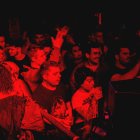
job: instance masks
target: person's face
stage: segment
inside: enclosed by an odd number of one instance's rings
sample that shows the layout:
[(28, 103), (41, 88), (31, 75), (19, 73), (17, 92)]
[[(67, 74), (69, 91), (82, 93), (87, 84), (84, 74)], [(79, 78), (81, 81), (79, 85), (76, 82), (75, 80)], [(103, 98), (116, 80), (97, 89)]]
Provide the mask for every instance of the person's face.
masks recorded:
[(44, 73), (43, 78), (46, 82), (47, 83), (52, 86), (54, 87), (58, 85), (59, 85), (61, 78), (60, 68), (57, 66), (50, 66), (46, 72)]
[(103, 43), (103, 32), (97, 32), (95, 35), (95, 37), (97, 41), (97, 42), (102, 43)]
[(38, 44), (38, 45), (42, 43), (42, 41), (46, 40), (45, 39), (45, 36), (42, 34), (35, 34), (35, 38), (34, 39), (36, 44)]
[(0, 36), (0, 45), (3, 49), (5, 46), (5, 37), (4, 36)]
[(130, 61), (130, 50), (127, 48), (121, 48), (120, 51), (119, 56), (119, 60), (121, 64), (128, 64)]
[(86, 54), (87, 57), (89, 61), (93, 64), (99, 64), (101, 55), (101, 49), (99, 48), (91, 48), (90, 54)]
[(94, 82), (93, 77), (89, 76), (88, 75), (81, 86), (84, 90), (89, 91), (94, 87)]
[(9, 46), (9, 51), (8, 51), (10, 56), (16, 56), (18, 53), (18, 48), (17, 48), (14, 46)]
[(34, 54), (31, 58), (31, 61), (38, 64), (43, 64), (45, 62), (46, 58), (46, 56), (43, 50), (36, 50), (38, 51), (34, 52)]
[(72, 54), (74, 59), (81, 59), (82, 57), (82, 52), (80, 48), (78, 47), (80, 46), (73, 46), (72, 50)]

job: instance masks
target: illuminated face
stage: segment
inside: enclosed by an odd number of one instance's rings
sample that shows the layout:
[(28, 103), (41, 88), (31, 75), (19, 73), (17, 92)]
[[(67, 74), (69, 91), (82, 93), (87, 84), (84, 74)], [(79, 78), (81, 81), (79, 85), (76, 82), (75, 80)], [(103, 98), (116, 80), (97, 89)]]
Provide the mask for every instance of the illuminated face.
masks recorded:
[(121, 64), (128, 64), (130, 61), (130, 52), (129, 48), (121, 48), (120, 51), (119, 56), (119, 60)]
[(88, 54), (86, 55), (89, 61), (93, 64), (99, 64), (101, 55), (101, 49), (99, 48), (91, 48), (90, 54)]
[(97, 42), (102, 43), (103, 43), (103, 32), (96, 32), (95, 37), (97, 41)]
[(58, 66), (49, 66), (48, 71), (47, 69), (43, 76), (43, 78), (46, 82), (48, 84), (51, 86), (57, 86), (60, 82), (61, 78), (60, 69)]
[(10, 56), (16, 56), (18, 53), (18, 48), (17, 48), (14, 46), (9, 46), (9, 51), (8, 51)]
[(84, 90), (89, 91), (94, 87), (94, 82), (93, 77), (89, 76), (88, 75), (81, 86)]
[(0, 36), (0, 45), (3, 49), (5, 46), (5, 37), (4, 36)]
[(80, 48), (78, 47), (80, 46), (75, 45), (77, 46), (73, 46), (72, 50), (72, 54), (75, 60), (76, 59), (81, 59), (82, 57), (82, 52)]
[(31, 56), (31, 61), (39, 65), (43, 64), (46, 60), (46, 56), (44, 51), (39, 49), (34, 52), (32, 53), (34, 53), (32, 57)]

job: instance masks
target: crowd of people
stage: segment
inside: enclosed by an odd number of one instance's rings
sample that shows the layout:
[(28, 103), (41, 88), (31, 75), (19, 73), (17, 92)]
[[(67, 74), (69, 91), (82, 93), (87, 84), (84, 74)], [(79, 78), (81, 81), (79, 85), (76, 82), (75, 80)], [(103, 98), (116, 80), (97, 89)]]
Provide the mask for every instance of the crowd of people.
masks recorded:
[(47, 139), (50, 140), (55, 139), (66, 140), (71, 139), (76, 140), (109, 139), (109, 131), (104, 127), (105, 114), (108, 110), (108, 94), (109, 83), (113, 81), (130, 80), (128, 79), (140, 78), (140, 60), (139, 56), (140, 44), (140, 29), (136, 30), (133, 35), (129, 36), (126, 34), (104, 34), (104, 30), (98, 29), (93, 32), (89, 33), (85, 39), (76, 37), (69, 26), (66, 25), (53, 28), (56, 31), (52, 34), (41, 32), (35, 32), (31, 34), (26, 31), (22, 34), (20, 38), (10, 38), (0, 33), (0, 138), (3, 140), (17, 140), (15, 139), (24, 140), (43, 140)]

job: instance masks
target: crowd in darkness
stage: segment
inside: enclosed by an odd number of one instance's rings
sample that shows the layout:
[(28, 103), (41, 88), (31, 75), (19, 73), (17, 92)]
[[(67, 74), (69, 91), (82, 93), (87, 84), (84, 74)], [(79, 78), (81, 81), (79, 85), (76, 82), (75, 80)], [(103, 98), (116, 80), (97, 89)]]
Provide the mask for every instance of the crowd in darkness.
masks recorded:
[(109, 140), (112, 138), (110, 129), (106, 128), (105, 123), (105, 113), (107, 113), (110, 117), (108, 105), (108, 90), (110, 82), (127, 80), (140, 78), (140, 28), (138, 28), (132, 32), (125, 28), (118, 32), (108, 31), (106, 33), (101, 24), (91, 28), (87, 27), (89, 31), (85, 29), (79, 28), (78, 33), (75, 27), (69, 25), (64, 23), (64, 24), (57, 25), (48, 30), (52, 32), (48, 32), (39, 27), (33, 31), (28, 29), (22, 31), (21, 35), (17, 38), (6, 36), (2, 33), (0, 33), (0, 139), (5, 140), (14, 140), (18, 139), (33, 140), (42, 140), (46, 139), (51, 140), (55, 139), (66, 140), (70, 139), (77, 140), (90, 140), (94, 139)]

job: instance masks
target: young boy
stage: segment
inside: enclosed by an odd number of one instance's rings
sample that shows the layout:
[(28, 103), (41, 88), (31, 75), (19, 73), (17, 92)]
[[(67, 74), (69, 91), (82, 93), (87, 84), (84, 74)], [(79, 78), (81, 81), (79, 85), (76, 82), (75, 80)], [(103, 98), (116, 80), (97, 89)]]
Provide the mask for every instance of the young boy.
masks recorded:
[(92, 125), (94, 121), (98, 116), (98, 100), (102, 98), (102, 89), (99, 87), (95, 87), (95, 75), (94, 77), (92, 70), (91, 72), (88, 68), (82, 67), (84, 68), (79, 68), (76, 72), (74, 76), (77, 83), (78, 87), (77, 91), (73, 94), (72, 99), (72, 106), (74, 110), (75, 114), (75, 127), (77, 132), (81, 135), (82, 139), (88, 139), (89, 136), (92, 129)]

